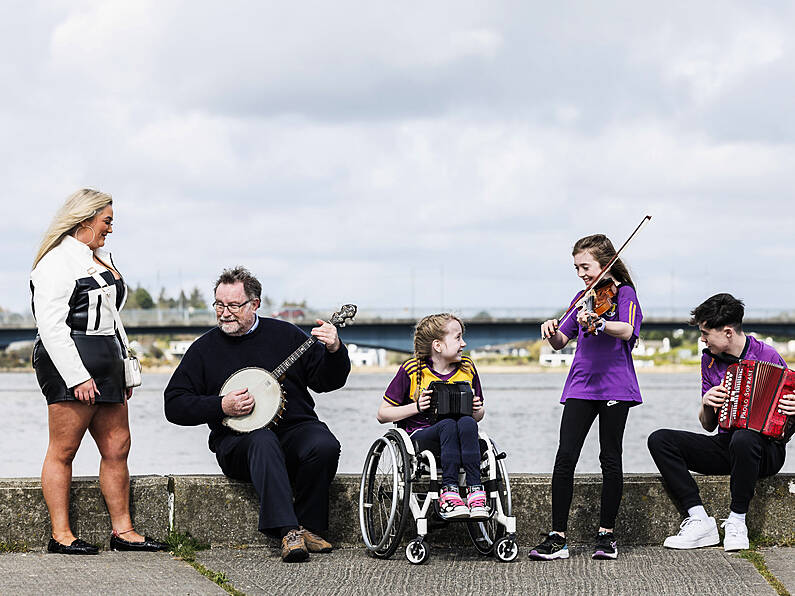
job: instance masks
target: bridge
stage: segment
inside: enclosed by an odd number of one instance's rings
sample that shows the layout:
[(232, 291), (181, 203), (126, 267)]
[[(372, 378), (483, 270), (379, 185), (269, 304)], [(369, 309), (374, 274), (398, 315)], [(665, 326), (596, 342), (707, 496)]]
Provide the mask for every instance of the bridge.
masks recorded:
[[(553, 309), (504, 309), (491, 314), (481, 309), (457, 309), (467, 325), (465, 339), (470, 349), (479, 349), (486, 346), (512, 343), (538, 339), (540, 324), (553, 316)], [(360, 311), (354, 322), (339, 331), (343, 341), (363, 347), (381, 348), (401, 352), (411, 352), (414, 323), (419, 316), (410, 316), (402, 309), (398, 311)], [(215, 326), (215, 315), (212, 311), (152, 310), (129, 310), (122, 313), (128, 335), (198, 336)], [(795, 337), (795, 312), (769, 311), (748, 311), (743, 329), (763, 336)], [(33, 340), (36, 334), (35, 324), (31, 317), (6, 317), (0, 323), (0, 350), (15, 342)], [(643, 331), (671, 331), (687, 328), (688, 312), (675, 313), (650, 310), (644, 316)], [(291, 320), (307, 332), (314, 326), (316, 318), (328, 317), (312, 312)], [(434, 312), (434, 309), (417, 310), (421, 312)]]

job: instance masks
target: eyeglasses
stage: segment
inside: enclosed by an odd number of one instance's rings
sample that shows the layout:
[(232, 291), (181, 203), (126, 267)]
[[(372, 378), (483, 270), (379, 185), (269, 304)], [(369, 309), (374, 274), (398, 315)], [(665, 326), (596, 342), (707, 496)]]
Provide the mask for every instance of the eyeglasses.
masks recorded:
[(226, 309), (228, 309), (230, 313), (234, 314), (239, 312), (242, 307), (252, 301), (252, 299), (251, 299), (239, 304), (234, 303), (230, 304), (224, 304), (223, 302), (217, 301), (212, 304), (217, 313), (222, 313)]

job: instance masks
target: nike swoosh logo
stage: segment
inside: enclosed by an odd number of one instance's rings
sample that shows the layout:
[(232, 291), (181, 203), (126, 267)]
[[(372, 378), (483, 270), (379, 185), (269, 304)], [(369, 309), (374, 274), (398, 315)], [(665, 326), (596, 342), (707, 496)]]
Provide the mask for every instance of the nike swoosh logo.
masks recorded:
[(606, 405), (609, 407), (609, 406), (613, 406), (619, 403), (617, 400), (609, 400)]

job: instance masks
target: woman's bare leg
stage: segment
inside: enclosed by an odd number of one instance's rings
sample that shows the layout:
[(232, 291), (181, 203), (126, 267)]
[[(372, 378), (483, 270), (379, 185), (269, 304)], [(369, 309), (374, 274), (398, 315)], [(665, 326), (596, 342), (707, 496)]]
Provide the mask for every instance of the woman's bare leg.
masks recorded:
[(72, 463), (85, 432), (97, 410), (95, 406), (88, 405), (75, 401), (52, 403), (48, 407), (49, 443), (42, 469), (41, 480), (43, 494), (48, 508), (52, 527), (52, 537), (61, 544), (70, 545), (75, 539), (69, 523), (69, 505), (72, 474)]
[(97, 444), (101, 457), (100, 470), (100, 486), (111, 518), (112, 528), (118, 532), (123, 533), (122, 538), (129, 541), (143, 541), (144, 537), (134, 531), (130, 532), (133, 527), (129, 509), (130, 483), (127, 459), (131, 443), (127, 408), (125, 404), (101, 404), (88, 429)]

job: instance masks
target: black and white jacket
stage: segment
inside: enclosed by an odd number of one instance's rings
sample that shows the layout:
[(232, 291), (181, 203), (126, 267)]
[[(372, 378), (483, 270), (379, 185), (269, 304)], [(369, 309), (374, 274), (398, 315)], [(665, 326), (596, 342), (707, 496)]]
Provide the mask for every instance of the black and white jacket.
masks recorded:
[[(96, 263), (89, 246), (68, 235), (41, 259), (31, 274), (30, 282), (33, 313), (37, 323), (39, 336), (52, 361), (68, 387), (73, 387), (91, 378), (82, 360), (71, 334), (76, 334), (112, 336), (117, 332), (113, 312), (99, 285), (89, 272), (90, 267), (96, 269), (108, 285), (107, 289), (115, 301), (117, 309), (121, 310), (127, 294), (123, 281), (116, 282), (111, 271)], [(95, 253), (99, 259), (115, 268), (111, 254), (102, 248), (98, 248)]]

